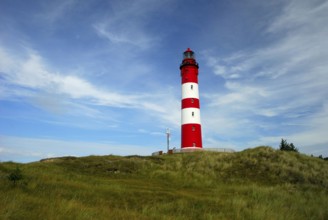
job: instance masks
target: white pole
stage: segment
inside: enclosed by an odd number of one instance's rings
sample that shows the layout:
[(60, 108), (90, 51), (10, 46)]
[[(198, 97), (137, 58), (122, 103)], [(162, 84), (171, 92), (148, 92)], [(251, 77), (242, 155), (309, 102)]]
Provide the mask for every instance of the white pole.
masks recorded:
[(169, 144), (170, 134), (170, 130), (168, 127), (166, 131), (167, 137), (167, 151), (169, 151)]

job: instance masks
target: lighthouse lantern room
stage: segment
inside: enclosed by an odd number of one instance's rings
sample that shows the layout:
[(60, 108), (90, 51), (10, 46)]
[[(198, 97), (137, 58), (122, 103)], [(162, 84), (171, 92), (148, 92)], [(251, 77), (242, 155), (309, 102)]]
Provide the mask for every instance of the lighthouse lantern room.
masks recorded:
[(199, 67), (197, 61), (196, 63), (194, 52), (188, 48), (183, 54), (183, 58), (182, 62), (180, 66), (181, 74), (182, 89), (181, 122), (181, 149), (198, 149), (202, 148), (201, 124), (200, 117), (200, 104), (199, 100), (198, 79), (198, 71)]

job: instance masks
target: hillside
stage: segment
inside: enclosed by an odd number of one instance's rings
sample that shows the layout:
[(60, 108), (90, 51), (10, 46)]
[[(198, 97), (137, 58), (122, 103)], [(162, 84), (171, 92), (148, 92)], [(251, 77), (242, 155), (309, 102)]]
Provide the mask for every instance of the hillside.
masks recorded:
[[(78, 158), (72, 157), (55, 158), (27, 164), (18, 164), (10, 162), (0, 163), (0, 219), (328, 219), (328, 161), (321, 160), (297, 153), (277, 151), (269, 147), (259, 147), (232, 154), (208, 152), (200, 152), (152, 157), (130, 156), (126, 157), (114, 156), (91, 156)], [(17, 167), (21, 170), (24, 178), (15, 185), (6, 177)]]

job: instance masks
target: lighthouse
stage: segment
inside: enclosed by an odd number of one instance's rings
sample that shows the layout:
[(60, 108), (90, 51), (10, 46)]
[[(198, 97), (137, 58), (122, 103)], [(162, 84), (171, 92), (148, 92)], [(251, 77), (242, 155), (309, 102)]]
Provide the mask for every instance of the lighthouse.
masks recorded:
[(200, 110), (199, 93), (198, 84), (198, 71), (199, 67), (197, 61), (196, 63), (194, 52), (188, 48), (183, 54), (183, 58), (182, 62), (180, 66), (182, 87), (181, 115), (181, 149), (202, 149), (202, 141), (201, 129)]

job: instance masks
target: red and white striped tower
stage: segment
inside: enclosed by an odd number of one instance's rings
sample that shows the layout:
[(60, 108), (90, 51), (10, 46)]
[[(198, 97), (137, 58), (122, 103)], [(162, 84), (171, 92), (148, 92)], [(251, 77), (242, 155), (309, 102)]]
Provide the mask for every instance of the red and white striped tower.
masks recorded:
[(181, 122), (181, 149), (201, 149), (202, 147), (201, 125), (200, 116), (200, 104), (199, 100), (198, 79), (198, 70), (199, 66), (195, 59), (193, 51), (188, 48), (183, 54), (183, 60), (180, 66), (182, 82), (182, 99)]

